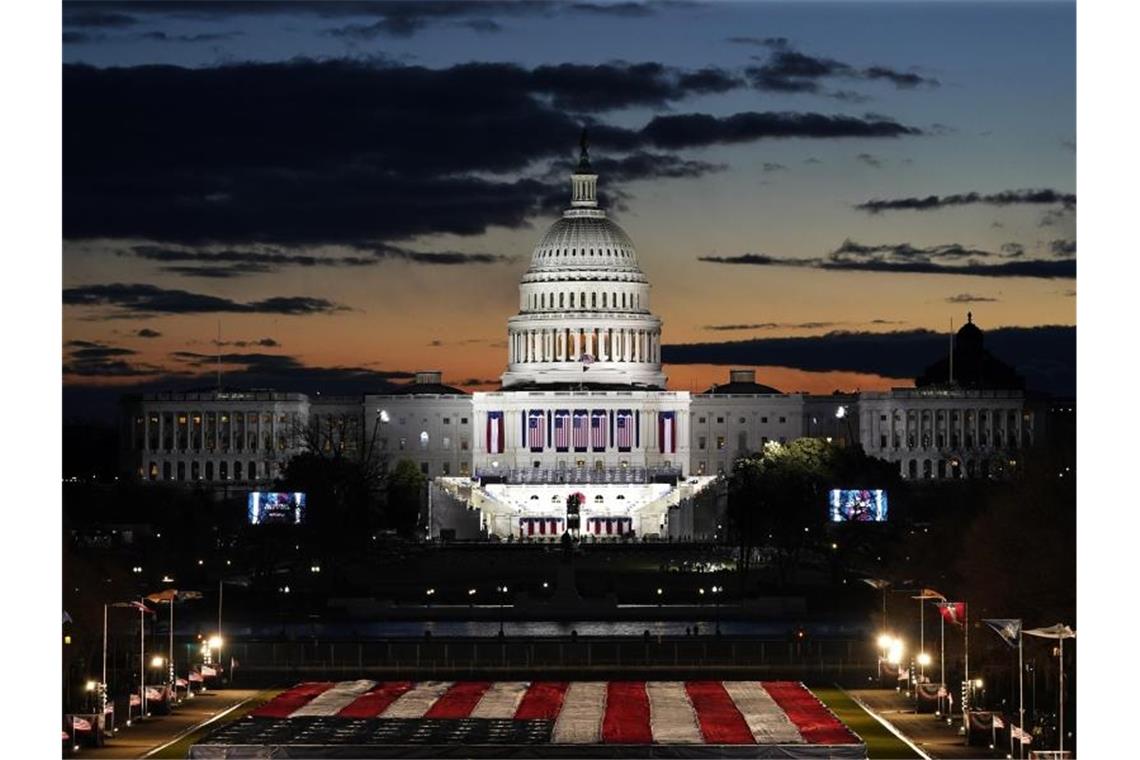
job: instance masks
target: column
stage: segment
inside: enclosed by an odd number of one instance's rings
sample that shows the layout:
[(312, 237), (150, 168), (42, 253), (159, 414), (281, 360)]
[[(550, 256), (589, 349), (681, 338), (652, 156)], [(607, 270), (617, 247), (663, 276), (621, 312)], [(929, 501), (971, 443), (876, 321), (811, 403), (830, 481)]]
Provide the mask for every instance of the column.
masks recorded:
[(576, 360), (582, 355), (581, 336), (581, 328), (575, 328), (572, 333), (572, 348), (574, 361)]
[(594, 355), (594, 332), (592, 328), (584, 331), (585, 349), (585, 353)]
[(626, 362), (633, 361), (634, 357), (635, 331), (627, 329), (625, 332), (624, 349), (624, 354)]
[(633, 354), (633, 362), (640, 362), (640, 356), (642, 332), (641, 330), (634, 331)]

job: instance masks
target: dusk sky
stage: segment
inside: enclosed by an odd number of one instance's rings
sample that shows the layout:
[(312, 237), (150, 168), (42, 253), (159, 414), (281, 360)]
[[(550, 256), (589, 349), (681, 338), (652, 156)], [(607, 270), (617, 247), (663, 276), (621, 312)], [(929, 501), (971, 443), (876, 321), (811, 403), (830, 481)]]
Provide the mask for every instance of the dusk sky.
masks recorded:
[(64, 4), (63, 130), (64, 380), (72, 399), (142, 388), (212, 385), (220, 320), (226, 384), (338, 393), (380, 389), (418, 369), (442, 369), (446, 381), (472, 389), (493, 387), (506, 364), (506, 321), (518, 308), (517, 284), (537, 240), (566, 204), (580, 128), (588, 124), (602, 199), (635, 242), (663, 326), (665, 369), (674, 388), (698, 391), (726, 378), (728, 366), (758, 366), (760, 381), (787, 391), (827, 392), (904, 385), (946, 346), (948, 327), (972, 311), (992, 350), (1025, 373), (1031, 387), (1063, 394), (1075, 391), (1076, 186), (1075, 5), (1071, 3), (418, 3)]

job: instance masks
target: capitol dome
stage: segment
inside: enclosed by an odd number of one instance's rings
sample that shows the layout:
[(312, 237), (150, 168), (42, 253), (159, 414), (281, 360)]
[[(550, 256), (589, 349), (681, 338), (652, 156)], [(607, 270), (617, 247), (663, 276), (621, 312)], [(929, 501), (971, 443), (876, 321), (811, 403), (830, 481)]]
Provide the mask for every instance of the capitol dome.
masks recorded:
[(502, 377), (503, 387), (575, 385), (614, 385), (653, 388), (665, 387), (660, 360), (660, 320), (649, 312), (649, 284), (640, 269), (635, 247), (629, 235), (599, 207), (596, 194), (597, 175), (589, 163), (588, 146), (583, 133), (581, 157), (571, 176), (571, 205), (547, 230), (534, 248), (530, 266), (520, 282), (520, 311), (508, 324), (509, 367)]

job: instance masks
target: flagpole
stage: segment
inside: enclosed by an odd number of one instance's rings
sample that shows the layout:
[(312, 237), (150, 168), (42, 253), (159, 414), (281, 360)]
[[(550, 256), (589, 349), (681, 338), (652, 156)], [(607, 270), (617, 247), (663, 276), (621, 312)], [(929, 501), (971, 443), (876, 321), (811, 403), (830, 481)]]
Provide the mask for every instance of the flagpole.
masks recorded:
[[(920, 618), (920, 653), (925, 653), (924, 642), (924, 601), (925, 589), (919, 594)], [(920, 661), (919, 665), (920, 675), (924, 675), (925, 667)]]
[(1064, 735), (1063, 731), (1064, 721), (1064, 684), (1063, 661), (1063, 645), (1064, 639), (1063, 635), (1058, 638), (1059, 644), (1058, 654), (1059, 662), (1059, 715), (1058, 719), (1059, 739), (1059, 748), (1062, 758), (1064, 751)]
[(168, 653), (169, 659), (168, 678), (168, 682), (173, 686), (174, 680), (174, 597), (172, 596), (169, 601), (169, 646)]
[[(942, 612), (942, 608), (940, 608), (940, 679), (943, 690), (946, 690), (945, 667), (945, 643), (944, 639), (945, 627), (945, 618)], [(940, 710), (942, 700), (940, 697), (939, 702), (939, 708)]]
[(146, 716), (146, 704), (145, 671), (146, 667), (145, 658), (145, 604), (140, 600), (140, 683), (140, 719)]
[[(108, 624), (108, 605), (104, 602), (103, 609), (103, 640), (102, 645), (102, 677), (101, 682), (103, 686), (104, 694), (106, 690), (107, 676), (107, 646)], [(101, 701), (105, 702), (105, 696)], [(101, 709), (106, 707), (101, 705)]]
[[(964, 664), (965, 680), (968, 695), (972, 693), (969, 676), (969, 650), (968, 646), (969, 636), (968, 637), (969, 627), (968, 604), (963, 602), (965, 627), (964, 628)], [(968, 700), (963, 699), (963, 717), (964, 725), (967, 718), (966, 712)]]
[[(1024, 732), (1023, 681), (1024, 670), (1023, 661), (1023, 648), (1022, 644), (1023, 638), (1023, 634), (1019, 626), (1018, 637), (1018, 653), (1019, 687), (1018, 693), (1019, 701), (1019, 718), (1020, 730)], [(1024, 752), (1024, 745), (1019, 736), (1018, 756), (1022, 759)]]

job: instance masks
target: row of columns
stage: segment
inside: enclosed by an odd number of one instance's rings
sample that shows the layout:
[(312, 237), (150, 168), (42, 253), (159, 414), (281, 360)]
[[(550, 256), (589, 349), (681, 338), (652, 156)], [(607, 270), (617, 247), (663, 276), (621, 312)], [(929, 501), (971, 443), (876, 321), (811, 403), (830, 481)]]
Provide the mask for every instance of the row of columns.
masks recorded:
[(509, 350), (511, 363), (524, 363), (577, 361), (584, 353), (593, 356), (596, 361), (607, 362), (660, 363), (660, 334), (654, 330), (627, 328), (545, 328), (539, 329), (512, 331)]
[[(143, 414), (141, 428), (137, 423), (131, 434), (131, 449), (146, 451), (211, 451), (274, 450), (283, 442), (290, 448), (295, 447), (298, 428), (298, 414), (289, 412), (286, 421), (278, 420), (278, 414), (237, 411), (157, 411)], [(206, 439), (213, 435), (212, 446)]]
[[(967, 434), (972, 438), (970, 448), (983, 447), (981, 434), (985, 434), (985, 447), (995, 447), (994, 432), (1002, 432), (1001, 446), (1021, 445), (1022, 433), (1022, 410), (1014, 408), (971, 408), (924, 410), (888, 409), (886, 423), (874, 419), (876, 412), (872, 410), (873, 447), (879, 448), (879, 435), (887, 435), (887, 448), (906, 448), (910, 446), (908, 437), (913, 431), (915, 448), (965, 448)], [(941, 432), (946, 436), (941, 447), (938, 443), (937, 435)], [(914, 414), (914, 423), (912, 427), (908, 411)], [(957, 446), (953, 445), (953, 435), (957, 435)], [(985, 423), (980, 419), (983, 412), (986, 416)], [(928, 438), (928, 444), (923, 446), (924, 436)], [(954, 412), (958, 413), (958, 420), (954, 422)]]

